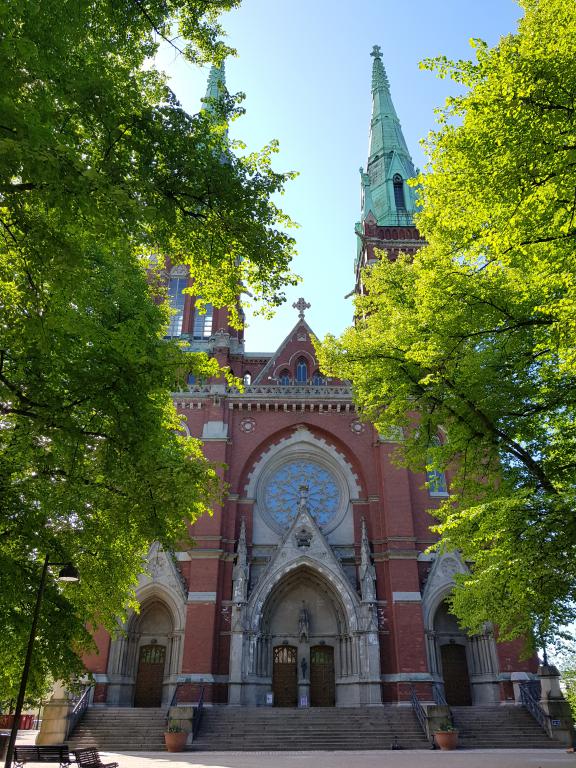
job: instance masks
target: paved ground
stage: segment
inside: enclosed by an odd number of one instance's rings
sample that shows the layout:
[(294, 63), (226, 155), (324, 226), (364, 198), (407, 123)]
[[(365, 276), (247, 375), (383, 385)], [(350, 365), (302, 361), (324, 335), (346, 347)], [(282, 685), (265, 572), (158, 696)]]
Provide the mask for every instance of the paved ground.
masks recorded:
[[(566, 753), (562, 750), (459, 750), (452, 752), (418, 751), (306, 752), (225, 752), (221, 753), (191, 752), (171, 754), (165, 752), (143, 753), (101, 753), (104, 760), (113, 760), (119, 763), (120, 768), (561, 768), (566, 765), (576, 768), (576, 755)], [(34, 743), (35, 731), (21, 731), (17, 743)], [(29, 763), (33, 767), (37, 764)]]

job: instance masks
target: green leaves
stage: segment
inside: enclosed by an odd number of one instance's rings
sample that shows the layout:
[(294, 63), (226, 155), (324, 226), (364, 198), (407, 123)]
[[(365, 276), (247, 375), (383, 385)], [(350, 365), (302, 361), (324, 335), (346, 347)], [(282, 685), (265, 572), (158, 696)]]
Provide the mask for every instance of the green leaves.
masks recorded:
[(202, 297), (217, 306), (235, 306), (238, 293), (247, 290), (258, 300), (278, 304), (281, 298), (294, 241), (283, 231), (288, 220), (269, 199), (291, 175), (273, 172), (269, 160), (275, 145), (245, 160), (234, 157), (226, 132), (227, 121), (242, 113), (237, 99), (225, 96), (218, 108), (187, 115), (159, 72), (148, 66), (160, 36), (171, 37), (175, 29), (187, 36), (186, 55), (194, 61), (220, 60), (229, 50), (219, 38), (218, 14), (237, 5), (236, 0), (205, 2), (190, 0), (118, 0), (95, 3), (75, 0), (15, 0), (0, 11), (0, 77), (3, 84), (0, 107), (0, 581), (2, 697), (10, 698), (19, 676), (42, 557), (73, 561), (82, 574), (81, 584), (61, 590), (50, 578), (35, 655), (31, 696), (40, 696), (48, 674), (60, 679), (80, 669), (78, 654), (90, 640), (85, 627), (102, 623), (111, 630), (133, 599), (134, 587), (150, 542), (157, 539), (167, 547), (188, 536), (188, 525), (220, 496), (221, 488), (215, 469), (203, 459), (198, 442), (182, 436), (169, 392), (189, 369), (199, 376), (215, 375), (215, 364), (163, 340), (168, 318), (167, 306), (157, 303), (159, 275), (148, 270), (143, 255), (159, 254), (172, 264), (186, 264)]
[(516, 35), (507, 36), (493, 50), (475, 41), (477, 61), (453, 63), (443, 59), (425, 63), (469, 88), (446, 104), (440, 129), (428, 137), (429, 169), (418, 179), (423, 207), (416, 223), (429, 244), (412, 259), (382, 260), (364, 277), (368, 295), (356, 299), (358, 323), (338, 340), (327, 338), (319, 351), (325, 372), (353, 380), (358, 405), (382, 433), (399, 424), (407, 434), (398, 459), (420, 471), (427, 463), (429, 438), (444, 429), (446, 438), (440, 457), (440, 467), (452, 470), (451, 498), (436, 512), (444, 547), (459, 549), (474, 566), (454, 595), (454, 606), (463, 623), (474, 630), (490, 619), (500, 625), (501, 637), (528, 636), (536, 624), (549, 633), (572, 616), (576, 595), (574, 499), (576, 488), (576, 399), (575, 255), (576, 167), (571, 160), (576, 142), (576, 8), (559, 0), (530, 3)]

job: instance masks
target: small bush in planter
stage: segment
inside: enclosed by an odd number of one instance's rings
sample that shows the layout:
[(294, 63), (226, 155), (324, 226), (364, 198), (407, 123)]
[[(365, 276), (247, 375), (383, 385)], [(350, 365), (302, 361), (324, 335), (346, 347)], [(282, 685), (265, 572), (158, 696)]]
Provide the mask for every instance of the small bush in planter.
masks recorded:
[(188, 735), (188, 733), (179, 725), (173, 721), (170, 721), (165, 731), (164, 736), (167, 751), (172, 752), (182, 752), (185, 747)]
[(451, 721), (447, 720), (439, 725), (434, 731), (434, 735), (437, 746), (442, 750), (451, 750), (456, 749), (458, 742), (458, 730)]

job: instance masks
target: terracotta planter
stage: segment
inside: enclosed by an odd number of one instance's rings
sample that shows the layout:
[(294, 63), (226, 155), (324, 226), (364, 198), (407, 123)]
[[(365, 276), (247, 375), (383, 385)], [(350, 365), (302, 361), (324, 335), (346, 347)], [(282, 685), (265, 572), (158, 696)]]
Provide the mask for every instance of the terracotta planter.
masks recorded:
[(438, 731), (433, 734), (437, 745), (442, 750), (453, 750), (457, 748), (458, 744), (458, 731)]
[(188, 732), (165, 732), (164, 735), (167, 752), (180, 752), (184, 750), (188, 736)]

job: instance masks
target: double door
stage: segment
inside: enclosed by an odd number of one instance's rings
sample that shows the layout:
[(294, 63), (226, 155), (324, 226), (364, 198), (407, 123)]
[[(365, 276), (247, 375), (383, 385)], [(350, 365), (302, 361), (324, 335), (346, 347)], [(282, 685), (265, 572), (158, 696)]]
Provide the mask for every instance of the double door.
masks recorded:
[[(284, 707), (298, 707), (298, 650), (295, 646), (283, 645), (274, 647), (273, 656), (273, 677), (272, 681), (275, 706)], [(321, 645), (310, 647), (310, 705), (316, 707), (330, 707), (335, 705), (335, 685), (334, 652), (332, 646)]]

